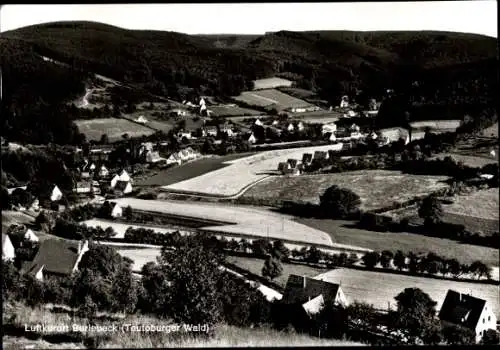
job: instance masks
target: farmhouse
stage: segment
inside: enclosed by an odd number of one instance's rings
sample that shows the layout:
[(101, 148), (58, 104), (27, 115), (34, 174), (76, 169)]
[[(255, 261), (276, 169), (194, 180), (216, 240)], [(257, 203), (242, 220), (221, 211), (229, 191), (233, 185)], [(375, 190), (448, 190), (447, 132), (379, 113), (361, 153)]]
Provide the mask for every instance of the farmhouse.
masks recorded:
[(122, 207), (120, 206), (116, 203), (112, 202), (111, 204), (112, 204), (111, 216), (114, 218), (117, 218), (122, 216), (123, 212)]
[(54, 185), (50, 194), (50, 200), (54, 202), (57, 201), (61, 200), (61, 199), (63, 195), (59, 188), (58, 189), (57, 185)]
[(91, 193), (92, 191), (92, 183), (87, 181), (79, 181), (81, 182), (77, 182), (74, 189), (75, 192), (81, 194)]
[(2, 232), (2, 261), (10, 261), (14, 260), (15, 256), (15, 250), (13, 245), (8, 235)]
[(103, 164), (100, 169), (98, 174), (99, 174), (100, 177), (104, 178), (108, 176), (109, 176), (109, 171)]
[(256, 122), (255, 120), (254, 125), (259, 126), (263, 126), (263, 124), (261, 120), (260, 119), (256, 119)]
[(303, 276), (294, 275), (292, 274), (288, 278), (282, 300), (283, 303), (289, 305), (301, 305), (304, 311), (309, 315), (311, 315), (321, 311), (323, 303), (331, 303), (336, 306), (346, 307), (348, 303), (347, 299), (339, 284), (324, 281)]
[(322, 134), (333, 133), (335, 133), (337, 131), (337, 127), (335, 123), (329, 123), (322, 125)]
[(248, 142), (252, 144), (255, 144), (257, 140), (253, 133), (252, 133), (248, 139)]
[(178, 164), (179, 166), (182, 162), (181, 158), (179, 157), (178, 153), (173, 153), (168, 157), (166, 161), (167, 165), (174, 164)]
[(130, 181), (128, 181), (118, 180), (113, 190), (121, 194), (126, 194), (131, 193), (133, 189), (131, 184)]
[(41, 243), (37, 253), (32, 261), (25, 262), (20, 271), (34, 275), (37, 279), (42, 280), (50, 276), (68, 276), (78, 270), (78, 265), (82, 257), (89, 249), (89, 245), (87, 240), (80, 241), (76, 245), (73, 241), (63, 240), (49, 239), (42, 242)]
[(7, 234), (10, 239), (11, 243), (14, 247), (16, 249), (23, 246), (25, 242), (34, 243), (38, 242), (40, 240), (31, 229), (27, 228), (23, 225), (11, 225), (8, 230)]
[(452, 290), (448, 290), (447, 294), (439, 313), (439, 317), (442, 322), (459, 325), (470, 329), (476, 333), (476, 342), (480, 341), (486, 330), (491, 329), (496, 329), (496, 317), (493, 311), (489, 306), (486, 300), (474, 297), (469, 294), (463, 294)]
[(140, 116), (135, 120), (137, 123), (146, 124), (148, 121), (145, 117), (141, 115), (142, 116)]
[(287, 128), (287, 129), (289, 132), (293, 132), (295, 129), (294, 125), (291, 123), (290, 123)]
[(119, 180), (122, 181), (128, 182), (132, 180), (131, 179), (127, 172), (125, 171), (127, 170), (122, 170), (119, 176)]

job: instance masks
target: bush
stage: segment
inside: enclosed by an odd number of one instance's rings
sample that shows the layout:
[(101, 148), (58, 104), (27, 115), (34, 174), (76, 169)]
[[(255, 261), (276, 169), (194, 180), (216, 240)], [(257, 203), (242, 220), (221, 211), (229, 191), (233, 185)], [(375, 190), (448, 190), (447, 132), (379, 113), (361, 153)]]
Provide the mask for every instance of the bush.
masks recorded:
[(359, 211), (359, 206), (361, 203), (360, 197), (349, 189), (340, 188), (335, 185), (327, 189), (320, 197), (320, 208), (323, 214), (328, 217), (337, 218), (348, 218)]

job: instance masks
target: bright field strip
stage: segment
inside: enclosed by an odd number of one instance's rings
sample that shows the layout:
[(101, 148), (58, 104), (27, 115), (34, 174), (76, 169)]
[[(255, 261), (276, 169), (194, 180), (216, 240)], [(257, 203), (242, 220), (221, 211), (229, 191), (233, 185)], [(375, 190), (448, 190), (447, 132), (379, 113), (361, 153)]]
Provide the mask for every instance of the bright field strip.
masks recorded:
[(319, 198), (327, 188), (334, 185), (351, 190), (360, 196), (362, 202), (361, 209), (366, 210), (378, 209), (394, 202), (403, 202), (417, 196), (421, 196), (448, 186), (442, 181), (448, 178), (443, 176), (434, 176), (403, 174), (397, 171), (377, 170), (363, 170), (333, 174), (305, 175), (292, 177), (282, 176), (274, 176), (266, 179), (252, 187), (244, 193), (243, 197), (265, 199), (297, 201), (306, 201), (312, 203), (319, 204)]
[(468, 155), (456, 153), (440, 153), (433, 156), (432, 159), (443, 159), (448, 156), (449, 156), (458, 162), (463, 162), (465, 166), (478, 167), (482, 167), (487, 164), (498, 163), (498, 156), (494, 157), (490, 156), (489, 158), (478, 156)]
[(81, 133), (85, 134), (88, 140), (99, 141), (104, 133), (107, 135), (110, 141), (114, 141), (122, 139), (122, 134), (128, 134), (130, 138), (139, 137), (145, 135), (150, 135), (155, 132), (153, 129), (140, 125), (125, 119), (113, 118), (101, 118), (103, 119), (81, 120), (76, 120), (75, 123)]
[(275, 173), (280, 162), (285, 162), (290, 158), (301, 160), (304, 153), (313, 153), (316, 151), (327, 151), (335, 147), (328, 146), (306, 147), (289, 149), (266, 151), (250, 156), (230, 161), (231, 165), (185, 181), (183, 181), (164, 187), (164, 189), (195, 193), (200, 194), (224, 196), (237, 196), (244, 190), (253, 184), (268, 177), (270, 173)]
[(271, 77), (273, 78), (270, 78), (254, 80), (254, 90), (265, 89), (273, 89), (279, 87), (288, 87), (292, 86), (293, 82), (289, 80), (281, 78), (275, 77)]
[(454, 197), (454, 203), (449, 205), (445, 206), (445, 211), (451, 213), (459, 215), (464, 215), (488, 219), (494, 219), (499, 220), (499, 193), (497, 188), (492, 188), (485, 190), (479, 190), (467, 195)]
[(461, 120), (430, 120), (428, 121), (422, 121), (414, 122), (410, 123), (411, 127), (417, 129), (423, 129), (427, 127), (438, 130), (441, 129), (450, 130), (455, 129), (459, 127), (461, 123)]
[(264, 90), (254, 91), (249, 91), (243, 92), (238, 96), (233, 99), (243, 102), (250, 105), (261, 107), (268, 107), (274, 105), (279, 109), (283, 109), (295, 107), (305, 107), (312, 106), (310, 103), (286, 94), (274, 89), (268, 89)]
[(318, 230), (298, 223), (294, 221), (288, 216), (266, 210), (249, 207), (236, 206), (211, 203), (147, 200), (143, 200), (134, 198), (121, 198), (114, 200), (120, 206), (125, 207), (129, 205), (134, 209), (151, 212), (155, 212), (227, 222), (234, 222), (234, 225), (203, 227), (206, 230), (264, 237), (272, 239), (282, 239), (296, 241), (311, 244), (323, 244), (333, 246), (330, 238), (328, 234)]
[(439, 310), (449, 289), (466, 294), (471, 293), (473, 296), (487, 300), (497, 316), (497, 318), (500, 314), (499, 291), (499, 286), (495, 285), (452, 281), (437, 279), (361, 270), (338, 268), (317, 276), (315, 278), (334, 283), (340, 283), (343, 290), (349, 301), (357, 300), (371, 304), (378, 309), (387, 310), (389, 302), (392, 310), (396, 307), (396, 302), (395, 297), (406, 288), (420, 288), (439, 304), (435, 307)]

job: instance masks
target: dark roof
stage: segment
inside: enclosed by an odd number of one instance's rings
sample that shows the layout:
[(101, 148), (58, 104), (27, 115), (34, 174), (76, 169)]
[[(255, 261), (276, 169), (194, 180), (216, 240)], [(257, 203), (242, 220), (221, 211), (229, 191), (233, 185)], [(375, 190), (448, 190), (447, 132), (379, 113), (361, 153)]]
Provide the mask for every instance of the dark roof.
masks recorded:
[(289, 159), (287, 160), (288, 164), (290, 164), (291, 167), (294, 168), (297, 166), (298, 160), (296, 159)]
[(439, 316), (441, 320), (466, 327), (470, 329), (475, 330), (486, 302), (485, 300), (474, 297), (470, 295), (460, 293), (449, 289), (440, 311)]
[(22, 268), (23, 272), (32, 273), (36, 273), (44, 265), (44, 272), (63, 275), (70, 275), (78, 259), (78, 242), (55, 239), (49, 239), (41, 242), (39, 249), (33, 260), (33, 261), (25, 263)]
[(302, 162), (304, 163), (312, 161), (312, 159), (313, 155), (309, 153), (304, 153), (302, 158)]
[(298, 303), (302, 304), (322, 294), (325, 301), (330, 300), (334, 300), (339, 290), (339, 286), (340, 285), (303, 276), (294, 275), (290, 275), (287, 282), (282, 300), (287, 304), (294, 304)]
[(124, 191), (129, 183), (128, 181), (117, 181), (115, 188), (115, 190), (122, 191)]

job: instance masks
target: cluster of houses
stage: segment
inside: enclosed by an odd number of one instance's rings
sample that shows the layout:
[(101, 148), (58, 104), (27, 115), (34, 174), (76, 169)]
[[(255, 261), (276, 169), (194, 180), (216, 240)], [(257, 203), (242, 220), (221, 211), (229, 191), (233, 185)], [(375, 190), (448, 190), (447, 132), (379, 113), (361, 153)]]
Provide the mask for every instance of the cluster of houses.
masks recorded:
[[(297, 319), (293, 320), (299, 322), (308, 320), (321, 311), (322, 308), (327, 304), (343, 308), (349, 305), (350, 301), (342, 289), (340, 284), (327, 281), (321, 279), (295, 275), (291, 274), (288, 278), (284, 293), (281, 299), (282, 303), (294, 309), (294, 314)], [(492, 329), (496, 330), (496, 326), (497, 320), (493, 309), (486, 300), (452, 290), (448, 290), (441, 307), (436, 317), (439, 318), (444, 325), (454, 324), (470, 329), (476, 334), (476, 343), (481, 340), (486, 330)]]
[(345, 145), (341, 143), (333, 145), (331, 149), (327, 151), (316, 151), (313, 153), (304, 153), (301, 160), (293, 159), (291, 158), (286, 161), (288, 162), (280, 162), (278, 165), (278, 171), (283, 175), (301, 175), (304, 170), (304, 167), (311, 165), (313, 161), (320, 161), (329, 159), (334, 157), (335, 153), (340, 151)]

